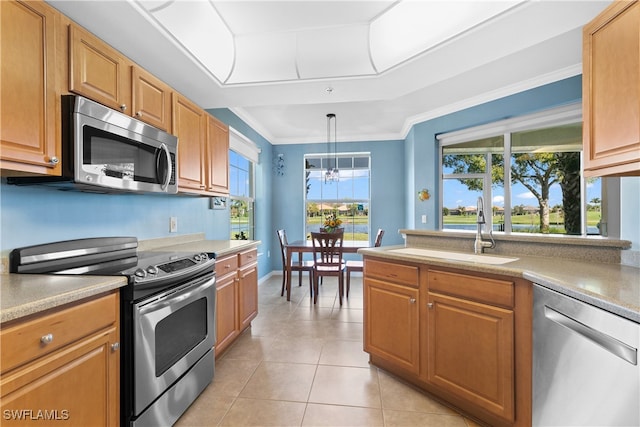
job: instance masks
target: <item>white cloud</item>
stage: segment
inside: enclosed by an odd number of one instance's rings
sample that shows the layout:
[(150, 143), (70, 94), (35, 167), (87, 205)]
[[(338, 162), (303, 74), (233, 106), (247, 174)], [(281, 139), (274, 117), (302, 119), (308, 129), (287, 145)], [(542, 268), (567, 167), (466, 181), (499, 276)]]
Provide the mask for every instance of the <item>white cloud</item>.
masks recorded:
[(494, 196), (492, 201), (493, 201), (494, 204), (497, 204), (504, 205), (504, 197), (502, 196)]
[(529, 192), (524, 192), (526, 193), (521, 193), (516, 196), (517, 198), (524, 199), (535, 199), (535, 197), (533, 193)]

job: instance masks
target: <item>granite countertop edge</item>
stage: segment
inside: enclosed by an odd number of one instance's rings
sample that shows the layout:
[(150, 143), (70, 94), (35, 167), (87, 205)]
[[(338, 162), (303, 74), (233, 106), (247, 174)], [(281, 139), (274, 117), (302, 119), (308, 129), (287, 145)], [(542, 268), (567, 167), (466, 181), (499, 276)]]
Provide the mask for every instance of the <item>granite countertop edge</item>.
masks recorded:
[[(0, 323), (4, 323), (67, 304), (75, 302), (125, 286), (128, 282), (124, 277), (63, 275), (46, 275), (2, 273), (0, 277)], [(255, 248), (262, 242), (258, 240), (205, 240), (196, 235), (194, 239), (190, 237), (175, 240), (166, 239), (147, 242), (141, 241), (138, 250), (188, 252), (213, 252), (219, 257)]]
[(358, 250), (358, 253), (392, 260), (422, 263), (437, 267), (446, 267), (491, 274), (503, 275), (525, 279), (556, 291), (568, 296), (626, 318), (640, 324), (640, 269), (618, 264), (597, 264), (573, 260), (517, 255), (518, 260), (507, 264), (495, 265), (444, 259), (394, 252), (392, 250), (406, 247), (402, 245), (376, 248), (365, 248)]
[(40, 275), (26, 274), (1, 274), (0, 279), (2, 294), (0, 301), (1, 306), (0, 313), (0, 323), (5, 323), (88, 298), (126, 286), (127, 280), (123, 277), (95, 276)]

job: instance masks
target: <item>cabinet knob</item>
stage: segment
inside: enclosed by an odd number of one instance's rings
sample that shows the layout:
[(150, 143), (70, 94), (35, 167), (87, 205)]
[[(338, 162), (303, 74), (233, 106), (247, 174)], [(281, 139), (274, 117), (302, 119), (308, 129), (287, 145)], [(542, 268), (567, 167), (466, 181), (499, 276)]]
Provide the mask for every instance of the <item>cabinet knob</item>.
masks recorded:
[(411, 304), (415, 304), (416, 302), (416, 298), (410, 298), (409, 301)]
[(122, 104), (121, 106), (120, 104), (120, 109), (122, 112), (126, 111), (127, 107), (126, 104)]
[(53, 334), (46, 334), (40, 338), (40, 342), (45, 345), (50, 343), (52, 342), (54, 338)]
[(142, 117), (142, 113), (143, 112), (139, 111), (134, 114), (138, 117)]
[(428, 303), (427, 306), (430, 310), (431, 309), (433, 308), (433, 303)]
[(111, 347), (112, 352), (115, 352), (119, 350), (119, 342), (116, 342), (112, 344)]
[(49, 159), (49, 163), (53, 165), (57, 165), (59, 163), (59, 159), (55, 156), (54, 156)]

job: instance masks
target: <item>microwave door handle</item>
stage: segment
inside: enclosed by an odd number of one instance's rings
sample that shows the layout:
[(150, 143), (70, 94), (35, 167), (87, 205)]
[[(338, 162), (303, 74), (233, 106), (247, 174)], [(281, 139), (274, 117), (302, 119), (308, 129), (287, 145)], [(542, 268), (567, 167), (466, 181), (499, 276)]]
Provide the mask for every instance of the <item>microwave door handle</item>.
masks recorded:
[(163, 143), (160, 145), (160, 149), (165, 153), (166, 163), (164, 170), (165, 169), (167, 173), (166, 172), (165, 182), (161, 185), (162, 190), (166, 190), (170, 182), (172, 173), (171, 159), (169, 150), (166, 145)]

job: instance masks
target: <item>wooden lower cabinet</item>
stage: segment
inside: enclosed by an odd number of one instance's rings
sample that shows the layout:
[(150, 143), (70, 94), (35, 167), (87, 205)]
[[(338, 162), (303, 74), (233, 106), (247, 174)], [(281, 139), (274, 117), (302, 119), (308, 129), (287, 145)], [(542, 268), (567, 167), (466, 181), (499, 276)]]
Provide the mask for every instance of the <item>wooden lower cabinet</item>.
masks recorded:
[(257, 285), (258, 281), (257, 258), (257, 249), (251, 249), (246, 251), (223, 256), (216, 260), (216, 285), (217, 289), (216, 302), (216, 340), (215, 351), (216, 357), (220, 356), (234, 341), (240, 334), (244, 330), (250, 326), (251, 322), (258, 314), (258, 294)]
[(250, 326), (251, 322), (258, 314), (258, 299), (257, 284), (258, 276), (257, 263), (243, 267), (242, 266), (238, 272), (239, 307), (240, 330), (243, 330)]
[(120, 389), (119, 314), (119, 298), (116, 292), (96, 299), (42, 315), (4, 325), (0, 337), (2, 341), (2, 377), (0, 381), (2, 424), (7, 426), (16, 425), (51, 425), (68, 421), (69, 425), (96, 426), (116, 426), (119, 422)]
[[(216, 260), (216, 286), (217, 290), (216, 299), (216, 343), (215, 348), (216, 356), (220, 354), (233, 342), (240, 332), (238, 311), (237, 260), (237, 255), (236, 254)], [(233, 269), (230, 268), (233, 262)]]
[(531, 283), (526, 280), (448, 268), (434, 268), (428, 265), (378, 259), (365, 255), (364, 274), (364, 348), (370, 355), (371, 362), (399, 376), (452, 405), (471, 417), (493, 426), (531, 426), (532, 342), (531, 316), (532, 306)]
[(513, 311), (458, 298), (435, 294), (429, 294), (429, 302), (428, 337), (429, 341), (428, 360), (428, 380), (436, 386), (447, 390), (507, 420), (514, 420), (514, 336)]
[(380, 356), (399, 368), (416, 375), (420, 374), (419, 333), (419, 316), (418, 289), (383, 281), (378, 279), (365, 278), (365, 286), (364, 303), (367, 328), (365, 328), (364, 345), (365, 351)]

